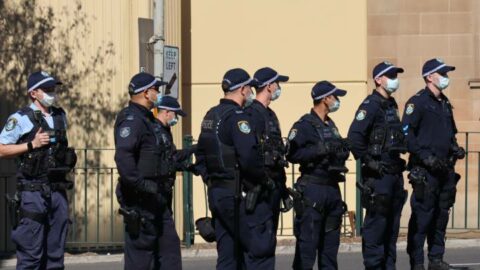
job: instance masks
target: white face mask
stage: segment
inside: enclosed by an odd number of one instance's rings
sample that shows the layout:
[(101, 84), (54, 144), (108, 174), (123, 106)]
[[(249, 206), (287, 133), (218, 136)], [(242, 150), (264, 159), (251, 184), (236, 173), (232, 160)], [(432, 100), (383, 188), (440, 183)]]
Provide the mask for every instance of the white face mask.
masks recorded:
[(281, 89), (280, 87), (276, 87), (278, 88), (273, 92), (271, 97), (271, 101), (273, 101), (279, 98), (281, 94)]
[(178, 119), (175, 115), (175, 117), (168, 121), (168, 125), (171, 127), (177, 124), (178, 123)]
[(248, 96), (247, 97), (244, 107), (247, 107), (251, 105), (255, 99), (255, 97), (256, 97), (254, 93), (252, 93)]
[(391, 94), (395, 92), (399, 87), (399, 82), (398, 78), (394, 79), (391, 79), (387, 78), (387, 83), (385, 88), (384, 88), (387, 92)]
[(56, 98), (56, 93), (47, 94), (46, 92), (43, 92), (43, 98), (41, 100), (37, 99), (43, 106), (47, 107), (47, 108), (52, 106), (55, 102)]
[(447, 88), (449, 85), (449, 78), (447, 77), (439, 76), (438, 83), (437, 85), (436, 83), (436, 85), (439, 90), (443, 90)]
[(336, 112), (339, 108), (340, 106), (340, 102), (339, 100), (335, 100), (333, 104), (331, 105), (329, 105), (329, 109), (330, 113)]

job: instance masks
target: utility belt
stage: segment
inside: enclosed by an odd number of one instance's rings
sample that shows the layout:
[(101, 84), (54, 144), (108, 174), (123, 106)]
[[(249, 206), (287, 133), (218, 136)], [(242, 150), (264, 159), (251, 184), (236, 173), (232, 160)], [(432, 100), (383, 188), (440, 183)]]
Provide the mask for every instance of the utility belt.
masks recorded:
[(232, 191), (235, 191), (235, 181), (238, 181), (234, 179), (230, 180), (218, 179), (210, 179), (208, 180), (207, 181), (207, 186), (210, 188), (223, 188), (228, 189)]
[(406, 170), (405, 162), (396, 162), (394, 163), (387, 163), (383, 165), (385, 173), (390, 174), (399, 174)]
[(17, 191), (21, 192), (22, 191), (34, 192), (38, 191), (42, 192), (55, 191), (62, 191), (69, 190), (73, 188), (73, 182), (69, 181), (64, 181), (66, 182), (61, 182), (39, 183), (35, 182), (29, 183), (20, 183), (22, 182), (17, 183)]
[(314, 209), (320, 213), (323, 214), (324, 210), (324, 205), (316, 202), (314, 202), (307, 198), (303, 195), (303, 190), (300, 185), (296, 185), (296, 189), (288, 188), (288, 192), (291, 197), (292, 197), (293, 201), (293, 207), (297, 216), (299, 217), (303, 216), (304, 212), (307, 207), (310, 207)]
[(329, 178), (331, 177), (325, 178), (316, 176), (305, 174), (299, 178), (298, 183), (312, 184), (323, 185), (336, 185), (340, 182), (339, 179)]

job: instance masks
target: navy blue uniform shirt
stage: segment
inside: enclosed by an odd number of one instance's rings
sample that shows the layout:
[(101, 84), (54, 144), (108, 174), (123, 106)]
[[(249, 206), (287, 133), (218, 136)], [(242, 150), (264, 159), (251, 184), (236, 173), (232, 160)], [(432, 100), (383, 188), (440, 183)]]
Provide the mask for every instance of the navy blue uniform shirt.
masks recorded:
[(440, 158), (447, 158), (451, 146), (455, 141), (455, 135), (457, 131), (452, 112), (452, 107), (447, 97), (442, 94), (437, 99), (429, 88), (425, 88), (409, 99), (406, 103), (402, 121), (404, 131), (408, 144), (408, 149), (410, 153), (417, 156), (422, 160), (433, 154)]
[[(398, 129), (398, 133), (402, 133), (401, 124), (398, 111), (398, 105), (393, 97), (387, 98), (383, 97), (380, 93), (374, 90), (372, 94), (366, 97), (358, 109), (355, 117), (349, 129), (348, 138), (351, 144), (351, 151), (356, 159), (363, 159), (367, 154), (371, 134), (374, 128), (389, 126)], [(385, 161), (397, 161), (401, 158), (399, 153), (383, 153), (381, 159)]]
[(114, 132), (115, 146), (115, 161), (117, 165), (118, 171), (122, 179), (122, 183), (132, 188), (136, 188), (143, 184), (143, 179), (137, 167), (139, 157), (141, 151), (152, 151), (160, 145), (155, 135), (155, 129), (160, 127), (152, 112), (146, 108), (130, 101), (128, 107), (124, 108), (118, 115), (116, 120)]

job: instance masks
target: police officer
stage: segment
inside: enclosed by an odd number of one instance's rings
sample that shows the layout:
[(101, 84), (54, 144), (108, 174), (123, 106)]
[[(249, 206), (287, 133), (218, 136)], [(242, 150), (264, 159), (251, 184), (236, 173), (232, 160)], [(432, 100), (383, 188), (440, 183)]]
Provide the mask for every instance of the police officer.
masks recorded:
[(313, 108), (310, 113), (303, 116), (293, 126), (289, 133), (288, 142), (287, 161), (300, 164), (301, 175), (295, 185), (294, 206), (296, 213), (294, 228), (297, 241), (293, 269), (313, 269), (317, 253), (318, 251), (318, 269), (337, 269), (337, 255), (340, 242), (340, 229), (343, 214), (346, 210), (346, 206), (342, 200), (341, 194), (338, 183), (346, 180), (344, 174), (348, 171), (344, 164), (349, 155), (348, 143), (342, 139), (334, 122), (328, 115), (338, 110), (340, 106), (339, 97), (346, 95), (346, 91), (339, 89), (328, 81), (322, 81), (315, 84), (311, 93), (313, 100)]
[(68, 141), (66, 135), (67, 122), (65, 113), (63, 109), (52, 105), (56, 102), (56, 86), (62, 83), (44, 71), (32, 73), (27, 80), (28, 95), (32, 103), (10, 116), (0, 136), (0, 157), (5, 158), (18, 157), (17, 192), (15, 198), (8, 198), (10, 217), (13, 227), (12, 240), (17, 246), (17, 269), (64, 269), (64, 252), (68, 223), (68, 206), (66, 190), (73, 187), (73, 183), (66, 180), (66, 174), (75, 166), (76, 158), (74, 150), (68, 147)]
[(401, 212), (407, 196), (404, 186), (402, 173), (405, 169), (405, 162), (399, 155), (407, 151), (396, 101), (391, 95), (400, 87), (397, 75), (405, 71), (388, 62), (381, 62), (373, 70), (373, 78), (376, 89), (362, 102), (350, 127), (348, 135), (354, 157), (361, 160), (363, 181), (357, 185), (362, 193), (362, 204), (367, 210), (362, 231), (362, 252), (366, 269), (395, 269), (396, 255), (396, 244), (399, 231)]
[(167, 84), (146, 73), (139, 73), (132, 77), (129, 86), (130, 101), (127, 107), (121, 110), (117, 117), (114, 130), (115, 146), (115, 160), (120, 177), (116, 192), (120, 207), (120, 212), (124, 217), (124, 221), (126, 225), (125, 244), (125, 269), (181, 269), (181, 257), (179, 245), (179, 239), (175, 229), (171, 214), (168, 210), (168, 196), (165, 192), (166, 181), (174, 171), (172, 164), (166, 160), (161, 150), (164, 145), (161, 131), (162, 127), (152, 113), (151, 109), (161, 104), (163, 97), (159, 86)]
[(283, 201), (284, 207), (281, 211), (287, 211), (292, 208), (292, 203), (287, 191), (285, 168), (287, 165), (285, 158), (285, 146), (283, 142), (279, 121), (275, 113), (269, 106), (271, 102), (277, 100), (281, 94), (281, 90), (280, 83), (288, 81), (289, 77), (280, 74), (269, 67), (264, 67), (255, 72), (254, 77), (258, 85), (256, 87), (256, 98), (251, 105), (244, 110), (248, 113), (252, 120), (252, 124), (260, 142), (267, 176), (273, 180), (275, 184), (275, 188), (269, 195), (274, 217), (275, 231), (277, 230), (280, 211), (280, 202)]
[(206, 169), (202, 175), (208, 186), (208, 192), (209, 206), (214, 218), (214, 224), (218, 256), (216, 269), (241, 269), (244, 265), (248, 269), (274, 269), (275, 235), (272, 213), (268, 202), (262, 195), (264, 190), (268, 188), (261, 154), (258, 147), (258, 141), (252, 129), (248, 115), (244, 113), (242, 106), (249, 106), (255, 98), (251, 88), (255, 82), (244, 69), (236, 68), (226, 72), (222, 81), (222, 89), (224, 93), (224, 98), (220, 100), (220, 104), (210, 109), (202, 121), (196, 156)]
[(177, 150), (172, 138), (171, 128), (178, 123), (178, 116), (186, 117), (186, 113), (181, 109), (180, 105), (176, 99), (170, 96), (164, 96), (159, 104), (156, 108), (154, 114), (159, 122), (161, 128), (159, 129), (161, 140), (160, 149), (162, 160), (161, 166), (166, 166), (167, 176), (160, 184), (162, 192), (166, 197), (167, 201), (167, 206), (170, 212), (170, 217), (172, 214), (172, 200), (173, 188), (176, 175), (175, 172), (189, 169), (188, 158), (194, 153), (195, 147), (191, 147), (190, 149), (185, 149)]
[(408, 144), (410, 173), (409, 178), (414, 190), (411, 199), (412, 212), (409, 224), (407, 251), (410, 257), (410, 262), (412, 269), (424, 269), (424, 258), (423, 247), (427, 237), (429, 265), (428, 269), (434, 270), (439, 269), (456, 269), (443, 261), (445, 249), (445, 236), (449, 215), (449, 211), (455, 202), (456, 184), (461, 177), (454, 172), (454, 166), (457, 159), (463, 159), (466, 151), (457, 144), (455, 136), (457, 131), (452, 111), (452, 106), (443, 91), (449, 86), (448, 72), (455, 70), (455, 67), (446, 65), (441, 59), (432, 59), (425, 62), (422, 69), (422, 76), (426, 84), (425, 88), (413, 96), (407, 101), (402, 121), (404, 131)]

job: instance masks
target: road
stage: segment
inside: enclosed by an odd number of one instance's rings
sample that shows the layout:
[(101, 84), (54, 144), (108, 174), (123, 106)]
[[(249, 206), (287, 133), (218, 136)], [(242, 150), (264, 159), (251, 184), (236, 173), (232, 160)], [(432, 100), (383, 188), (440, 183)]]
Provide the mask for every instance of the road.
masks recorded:
[[(447, 250), (445, 260), (452, 264), (465, 265), (470, 267), (470, 269), (476, 269), (480, 270), (480, 247), (476, 247), (474, 248), (460, 248)], [(210, 270), (215, 269), (215, 258), (185, 258), (183, 261), (183, 270)], [(339, 269), (362, 269), (362, 257), (360, 252), (353, 252), (351, 253), (340, 253), (338, 257), (339, 265)], [(72, 270), (90, 270), (94, 269), (113, 270), (123, 269), (123, 264), (120, 262), (108, 263), (88, 263), (73, 265), (67, 265), (65, 269)], [(291, 264), (293, 260), (293, 255), (278, 255), (276, 259), (276, 269), (281, 270), (291, 269)], [(409, 268), (407, 255), (404, 250), (399, 250), (397, 265), (397, 270), (408, 270)], [(0, 269), (11, 270), (16, 269), (13, 267), (3, 267)]]

